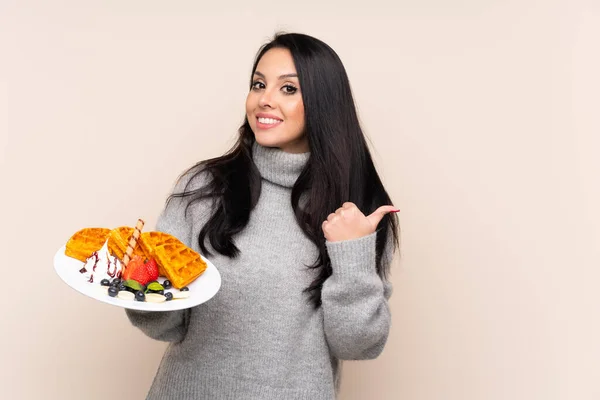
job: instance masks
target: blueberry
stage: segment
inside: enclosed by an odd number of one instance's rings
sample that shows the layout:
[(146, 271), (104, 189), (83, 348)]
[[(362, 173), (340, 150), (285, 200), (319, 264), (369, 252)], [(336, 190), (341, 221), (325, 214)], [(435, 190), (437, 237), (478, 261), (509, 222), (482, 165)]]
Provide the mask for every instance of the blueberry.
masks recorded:
[(163, 283), (163, 287), (166, 289), (170, 289), (172, 286), (171, 282), (169, 280), (165, 280)]
[(118, 292), (117, 288), (113, 286), (110, 286), (108, 289), (108, 293), (110, 297), (114, 297), (117, 296)]
[(121, 282), (122, 283), (120, 283), (115, 287), (119, 290), (117, 291), (120, 291), (128, 290), (128, 288), (125, 284)]
[(186, 287), (183, 287), (179, 290), (183, 292), (184, 291), (189, 291), (189, 289), (186, 285)]
[(117, 286), (123, 281), (119, 278), (114, 278), (111, 283), (111, 285)]
[(172, 300), (173, 298), (173, 294), (171, 292), (167, 292), (165, 293), (164, 294), (165, 298), (166, 296), (166, 301)]
[(100, 283), (102, 287), (103, 286), (110, 286), (110, 281), (107, 279), (102, 279)]
[(143, 302), (145, 301), (145, 295), (143, 291), (137, 291), (135, 294), (135, 300)]

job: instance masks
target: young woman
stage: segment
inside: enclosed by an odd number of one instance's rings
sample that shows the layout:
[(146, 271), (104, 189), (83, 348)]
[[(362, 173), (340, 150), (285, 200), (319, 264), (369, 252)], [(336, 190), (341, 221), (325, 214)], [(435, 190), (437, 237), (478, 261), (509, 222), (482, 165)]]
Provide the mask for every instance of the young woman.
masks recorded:
[(191, 309), (172, 312), (127, 312), (131, 322), (151, 338), (170, 342), (149, 392), (148, 399), (330, 400), (336, 397), (341, 361), (377, 358), (386, 343), (390, 324), (389, 299), (392, 287), (387, 279), (392, 254), (397, 245), (397, 216), (375, 168), (359, 123), (346, 72), (337, 54), (322, 41), (302, 34), (280, 34), (260, 49), (253, 66), (245, 120), (240, 129), (237, 144), (224, 156), (200, 162), (181, 176), (158, 222), (156, 230), (170, 233), (200, 253), (210, 258), (222, 275), (222, 288), (212, 300)]

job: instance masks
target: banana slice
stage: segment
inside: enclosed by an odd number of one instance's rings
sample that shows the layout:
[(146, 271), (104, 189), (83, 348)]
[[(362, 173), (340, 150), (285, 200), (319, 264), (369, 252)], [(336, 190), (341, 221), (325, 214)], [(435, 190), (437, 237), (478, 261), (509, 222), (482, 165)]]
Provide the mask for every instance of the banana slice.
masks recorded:
[(184, 299), (190, 297), (191, 294), (190, 291), (178, 291), (173, 294), (173, 298), (176, 299)]
[(128, 291), (122, 290), (121, 292), (120, 290), (117, 296), (120, 299), (125, 300), (132, 301), (135, 299), (135, 295), (132, 293)]
[(149, 293), (145, 295), (146, 302), (155, 303), (161, 303), (166, 301), (166, 297), (163, 295), (156, 293)]

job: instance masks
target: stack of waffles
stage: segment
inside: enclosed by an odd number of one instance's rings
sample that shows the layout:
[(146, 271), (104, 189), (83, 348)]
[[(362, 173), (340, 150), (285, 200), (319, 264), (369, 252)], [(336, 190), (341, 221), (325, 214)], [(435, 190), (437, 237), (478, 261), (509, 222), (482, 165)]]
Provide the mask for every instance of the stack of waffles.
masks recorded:
[(108, 240), (108, 248), (111, 254), (116, 257), (126, 266), (129, 258), (138, 255), (145, 259), (154, 259), (158, 265), (160, 275), (167, 278), (175, 288), (179, 289), (188, 285), (201, 275), (208, 267), (200, 255), (173, 236), (162, 232), (145, 232), (140, 234), (135, 247), (134, 245), (132, 254), (128, 254), (128, 245), (134, 234), (134, 227), (120, 227), (115, 229), (97, 228), (85, 228), (75, 233), (66, 244), (66, 255), (84, 262), (93, 252), (98, 251)]

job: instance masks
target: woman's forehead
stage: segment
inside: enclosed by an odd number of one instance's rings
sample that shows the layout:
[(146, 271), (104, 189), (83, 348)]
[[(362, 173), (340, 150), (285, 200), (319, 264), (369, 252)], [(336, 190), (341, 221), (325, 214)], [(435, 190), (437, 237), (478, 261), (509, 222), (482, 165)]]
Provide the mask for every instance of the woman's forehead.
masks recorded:
[(272, 79), (283, 79), (293, 77), (296, 75), (296, 71), (293, 59), (289, 50), (282, 48), (274, 48), (267, 51), (260, 59), (255, 72), (257, 75)]

